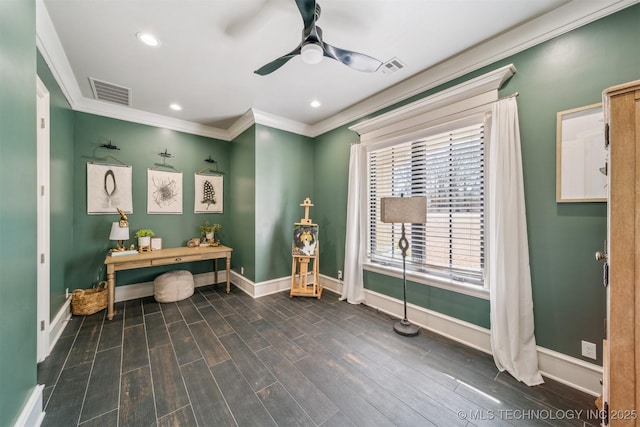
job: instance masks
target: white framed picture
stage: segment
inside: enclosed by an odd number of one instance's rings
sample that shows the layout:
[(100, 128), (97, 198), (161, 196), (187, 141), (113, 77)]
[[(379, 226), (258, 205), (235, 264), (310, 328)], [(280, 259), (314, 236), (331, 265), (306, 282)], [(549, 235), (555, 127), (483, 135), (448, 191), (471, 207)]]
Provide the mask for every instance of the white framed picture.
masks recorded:
[(151, 250), (161, 250), (162, 248), (162, 238), (158, 237), (152, 237), (150, 242), (151, 244)]
[(153, 169), (148, 169), (147, 174), (147, 214), (182, 214), (183, 191), (182, 184), (182, 172), (175, 172), (161, 171)]
[(223, 176), (217, 175), (213, 175), (195, 174), (195, 202), (194, 213), (223, 213)]
[(117, 208), (119, 208), (124, 212), (129, 214), (133, 213), (132, 192), (132, 167), (115, 165), (97, 164), (89, 162), (87, 165), (87, 214), (118, 214)]
[(607, 152), (604, 139), (604, 116), (601, 102), (598, 103), (557, 113), (556, 182), (556, 202), (607, 202)]

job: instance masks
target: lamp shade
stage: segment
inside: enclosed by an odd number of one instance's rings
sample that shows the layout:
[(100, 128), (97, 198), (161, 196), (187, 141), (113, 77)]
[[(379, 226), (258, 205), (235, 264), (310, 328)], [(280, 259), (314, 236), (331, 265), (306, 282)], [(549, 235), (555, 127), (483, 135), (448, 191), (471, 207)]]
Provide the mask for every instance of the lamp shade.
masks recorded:
[(129, 227), (121, 227), (118, 222), (113, 222), (112, 224), (111, 231), (109, 237), (110, 240), (129, 240)]
[(427, 204), (425, 196), (416, 196), (414, 197), (385, 197), (381, 198), (381, 220), (385, 223), (425, 223), (427, 215), (426, 210)]

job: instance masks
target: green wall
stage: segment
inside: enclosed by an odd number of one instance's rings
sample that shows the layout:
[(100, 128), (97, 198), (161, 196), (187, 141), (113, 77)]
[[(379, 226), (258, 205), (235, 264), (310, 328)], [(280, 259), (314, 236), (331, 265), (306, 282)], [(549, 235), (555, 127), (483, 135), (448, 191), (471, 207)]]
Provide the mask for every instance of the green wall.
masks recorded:
[(319, 237), (321, 252), (320, 270), (322, 274), (337, 279), (337, 270), (344, 270), (344, 258), (348, 186), (348, 175), (350, 151), (351, 144), (359, 142), (358, 135), (344, 128), (340, 128), (314, 138), (314, 160), (315, 164), (314, 179), (316, 184), (314, 190), (315, 198), (314, 219), (321, 225), (319, 229)]
[(256, 256), (255, 245), (255, 222), (256, 200), (255, 196), (256, 184), (256, 127), (252, 126), (231, 142), (231, 153), (230, 157), (231, 169), (235, 172), (230, 175), (230, 195), (229, 200), (233, 214), (231, 218), (231, 230), (233, 238), (233, 246), (232, 263), (235, 271), (239, 273), (243, 269), (244, 275), (248, 280), (255, 281), (256, 274), (255, 265)]
[[(37, 74), (49, 92), (50, 100), (50, 240), (50, 318), (53, 319), (63, 305), (66, 299), (65, 290), (70, 277), (70, 271), (69, 266), (73, 258), (73, 224), (69, 209), (73, 204), (73, 164), (74, 152), (73, 129), (74, 113), (40, 53), (37, 54)], [(57, 248), (66, 248), (58, 251)]]
[[(604, 337), (605, 293), (601, 285), (602, 265), (594, 260), (594, 251), (602, 249), (606, 234), (606, 203), (584, 203), (556, 204), (555, 197), (556, 112), (599, 102), (604, 89), (613, 85), (640, 78), (640, 52), (637, 48), (640, 37), (640, 4), (615, 14), (440, 86), (404, 102), (415, 100), (510, 63), (516, 65), (517, 73), (501, 88), (500, 97), (519, 92), (518, 98), (529, 237), (529, 244), (537, 344), (574, 357), (581, 357), (580, 340), (598, 343), (598, 363), (601, 363), (601, 341)], [(346, 199), (336, 186), (346, 189), (348, 177), (348, 146), (353, 140), (353, 134), (346, 126), (316, 139), (316, 175), (324, 177), (332, 173), (331, 181), (316, 180), (315, 199), (332, 208), (321, 208), (322, 225), (330, 224), (343, 235), (337, 235), (333, 246), (322, 246), (321, 273), (335, 278), (335, 268), (341, 268), (343, 256)], [(484, 327), (489, 327), (489, 305), (487, 301), (413, 283), (408, 283), (408, 298), (410, 302)], [(401, 295), (401, 280), (368, 272), (365, 276), (365, 287), (400, 299)]]
[[(128, 243), (136, 243), (133, 234), (141, 228), (151, 228), (161, 238), (164, 247), (185, 246), (188, 239), (200, 236), (200, 225), (206, 221), (222, 224), (222, 229), (218, 234), (223, 244), (233, 245), (228, 231), (230, 203), (228, 178), (224, 180), (224, 213), (194, 214), (194, 174), (211, 166), (203, 160), (210, 157), (218, 162), (218, 169), (227, 177), (231, 175), (229, 156), (229, 142), (84, 113), (76, 112), (74, 119), (73, 206), (73, 258), (69, 266), (70, 272), (69, 289), (86, 288), (105, 278), (103, 262), (108, 249), (114, 245), (108, 239), (112, 222), (119, 219), (119, 214), (99, 215), (87, 215), (87, 193), (86, 178), (87, 162), (110, 154), (132, 167), (133, 213), (128, 215), (132, 239)], [(164, 159), (157, 154), (166, 150), (174, 156), (165, 162), (182, 171), (183, 187), (183, 215), (159, 214), (147, 214), (147, 169), (155, 167), (154, 163), (162, 163)], [(153, 280), (160, 272), (167, 271), (171, 267), (160, 267), (119, 272), (117, 278), (117, 286)], [(206, 262), (183, 265), (194, 273), (211, 271), (210, 263)], [(120, 150), (107, 150), (98, 147), (109, 141)]]
[(3, 0), (0, 5), (0, 198), (2, 205), (0, 212), (0, 233), (2, 244), (0, 250), (0, 426), (14, 425), (36, 384), (36, 298), (37, 280), (35, 267), (37, 250), (36, 243), (37, 214), (36, 207), (36, 61), (35, 32), (35, 3), (27, 1)]
[[(299, 206), (308, 196), (315, 205), (313, 190), (314, 176), (313, 141), (308, 138), (264, 126), (258, 125), (256, 129), (256, 189), (255, 193), (256, 203), (255, 223), (256, 257), (256, 282), (260, 282), (291, 275), (291, 248), (293, 223), (298, 222), (304, 217), (304, 208)], [(315, 210), (311, 207), (309, 217), (314, 220)]]

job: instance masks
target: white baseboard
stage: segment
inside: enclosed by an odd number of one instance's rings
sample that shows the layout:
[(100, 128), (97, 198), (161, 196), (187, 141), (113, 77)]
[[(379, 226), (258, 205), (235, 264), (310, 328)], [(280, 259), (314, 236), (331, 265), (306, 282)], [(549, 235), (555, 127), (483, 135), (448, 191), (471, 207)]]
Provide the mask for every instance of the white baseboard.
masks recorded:
[[(594, 396), (598, 396), (603, 392), (600, 383), (603, 374), (602, 367), (543, 347), (538, 346), (539, 369), (544, 376)], [(416, 325), (491, 355), (490, 331), (468, 322), (411, 304), (407, 304), (408, 316)], [(252, 297), (256, 298), (288, 290), (290, 289), (290, 276), (257, 283), (231, 270), (231, 278), (234, 285)], [(365, 305), (401, 319), (403, 311), (403, 301), (365, 289)], [(153, 295), (153, 281), (116, 287), (116, 301), (123, 301)], [(321, 282), (324, 288), (340, 295), (342, 291), (342, 282), (330, 277), (321, 275)], [(208, 285), (214, 283), (214, 272), (193, 275), (196, 287)], [(226, 281), (226, 271), (219, 272), (219, 282)]]
[[(290, 290), (291, 282), (291, 277), (289, 276), (256, 283), (239, 274), (232, 270), (231, 275), (231, 279), (235, 286), (254, 298), (258, 298), (264, 296)], [(326, 276), (320, 275), (321, 283), (325, 289), (333, 290), (337, 289), (336, 283), (339, 285), (339, 281), (333, 284), (334, 280)]]
[(603, 389), (600, 381), (603, 377), (603, 368), (599, 366), (543, 347), (537, 346), (539, 367), (542, 375), (577, 389), (594, 396), (598, 396), (602, 394)]
[(71, 310), (71, 295), (65, 301), (63, 305), (49, 325), (49, 353), (52, 351), (55, 345), (62, 334), (72, 315)]
[[(154, 295), (153, 281), (148, 282), (143, 282), (134, 284), (115, 287), (115, 302), (127, 301), (130, 300)], [(193, 275), (195, 287), (207, 286), (215, 283), (215, 272), (207, 272)], [(226, 271), (218, 271), (218, 282), (222, 283), (226, 281)]]
[[(594, 396), (602, 395), (602, 387), (600, 383), (603, 373), (602, 367), (543, 347), (537, 346), (539, 366), (542, 375)], [(461, 343), (491, 355), (490, 331), (485, 328), (433, 311), (407, 303), (408, 316), (412, 323)], [(365, 304), (401, 319), (403, 311), (403, 302), (385, 295), (365, 289)]]
[(45, 412), (42, 410), (43, 406), (43, 395), (44, 385), (37, 384), (34, 389), (22, 410), (14, 426), (15, 427), (35, 427), (40, 426), (44, 418)]

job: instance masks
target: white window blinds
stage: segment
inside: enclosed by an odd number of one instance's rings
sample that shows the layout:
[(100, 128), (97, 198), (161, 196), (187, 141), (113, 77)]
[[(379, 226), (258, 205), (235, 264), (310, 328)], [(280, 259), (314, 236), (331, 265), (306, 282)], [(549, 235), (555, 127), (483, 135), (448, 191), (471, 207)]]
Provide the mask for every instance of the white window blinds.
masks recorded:
[(401, 265), (402, 258), (398, 243), (400, 237), (401, 224), (381, 223), (380, 218), (380, 198), (390, 196), (412, 196), (423, 195), (427, 197), (427, 224), (405, 224), (409, 248), (406, 261), (407, 269), (445, 277), (454, 280), (482, 286), (483, 282), (485, 260), (484, 245), (484, 123), (477, 123), (416, 140), (368, 151), (368, 256), (371, 261), (391, 265)]

